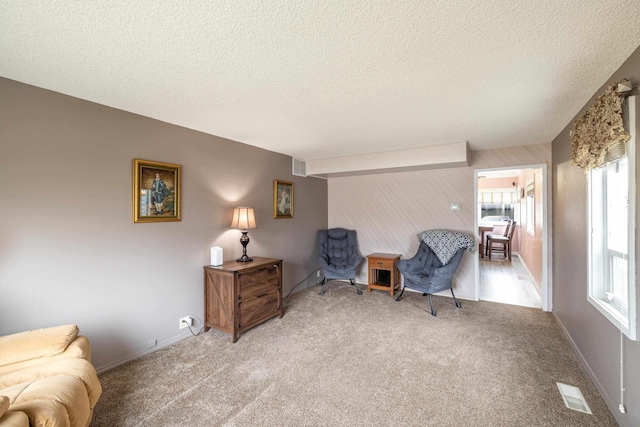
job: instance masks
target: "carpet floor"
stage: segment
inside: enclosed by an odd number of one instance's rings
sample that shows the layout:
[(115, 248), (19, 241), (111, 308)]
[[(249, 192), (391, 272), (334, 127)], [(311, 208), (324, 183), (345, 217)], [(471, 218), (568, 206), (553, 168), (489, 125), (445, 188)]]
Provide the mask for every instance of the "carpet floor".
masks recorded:
[[(347, 283), (331, 281), (325, 296), (318, 295), (316, 286), (291, 295), (285, 302), (285, 314), (282, 319), (274, 318), (246, 332), (233, 345), (230, 335), (214, 330), (197, 337), (192, 337), (101, 374), (100, 378), (104, 392), (95, 409), (92, 426), (520, 426), (617, 426), (616, 422), (551, 314), (535, 309), (488, 302), (461, 301), (463, 307), (457, 310), (451, 298), (433, 297), (437, 317), (430, 316), (427, 297), (409, 291), (399, 303), (379, 290), (359, 296)], [(594, 414), (589, 415), (566, 408), (556, 386), (556, 381), (579, 387)]]

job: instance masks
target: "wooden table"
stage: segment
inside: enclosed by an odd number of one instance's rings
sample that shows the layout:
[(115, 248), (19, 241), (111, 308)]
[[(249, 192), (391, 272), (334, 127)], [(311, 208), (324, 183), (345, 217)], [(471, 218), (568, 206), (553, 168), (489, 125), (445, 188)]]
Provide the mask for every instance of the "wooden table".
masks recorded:
[(493, 231), (493, 225), (479, 225), (479, 232), (481, 241), (480, 242), (480, 257), (482, 258), (484, 257), (485, 249), (485, 242), (486, 240), (485, 233)]
[[(368, 290), (369, 294), (373, 290), (381, 290), (389, 292), (392, 298), (394, 295), (394, 291), (400, 289), (400, 273), (397, 267), (397, 263), (401, 256), (400, 254), (376, 253), (367, 256), (368, 262)], [(381, 274), (381, 272), (388, 272), (388, 281), (385, 273)]]

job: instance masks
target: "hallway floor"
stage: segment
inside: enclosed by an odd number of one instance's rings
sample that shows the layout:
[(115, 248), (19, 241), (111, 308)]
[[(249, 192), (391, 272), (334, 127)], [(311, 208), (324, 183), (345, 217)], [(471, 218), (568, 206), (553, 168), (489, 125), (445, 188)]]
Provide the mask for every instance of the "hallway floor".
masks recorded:
[(480, 300), (537, 308), (541, 308), (541, 297), (532, 281), (519, 256), (514, 255), (511, 262), (493, 258), (490, 262), (487, 258), (480, 258)]

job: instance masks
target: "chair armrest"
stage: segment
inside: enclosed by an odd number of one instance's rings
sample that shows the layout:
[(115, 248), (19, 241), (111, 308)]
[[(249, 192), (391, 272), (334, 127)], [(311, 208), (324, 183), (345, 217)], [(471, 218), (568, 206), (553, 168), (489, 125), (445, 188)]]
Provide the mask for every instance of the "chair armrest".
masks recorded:
[(435, 268), (432, 274), (437, 277), (441, 277), (454, 274), (458, 268), (462, 257), (464, 253), (464, 249), (459, 249), (458, 251), (449, 262), (449, 263), (441, 267)]
[(79, 331), (77, 325), (65, 325), (55, 327), (33, 330), (0, 337), (0, 366), (13, 364), (24, 361), (57, 355), (64, 352), (71, 343), (77, 338)]
[(457, 269), (458, 266), (450, 262), (450, 263), (441, 267), (435, 268), (434, 267), (433, 274), (435, 276), (441, 276), (450, 274), (454, 273)]
[(359, 266), (363, 259), (364, 258), (360, 255), (356, 253), (355, 253), (349, 257), (348, 262), (349, 260), (349, 265), (355, 267)]
[(328, 268), (329, 264), (328, 259), (325, 255), (321, 255), (320, 257), (319, 255), (319, 262), (321, 269), (325, 270), (326, 269)]
[(402, 271), (409, 271), (410, 267), (409, 261), (411, 260), (409, 259), (400, 259), (397, 264), (398, 269)]
[(430, 276), (424, 272), (419, 272), (415, 271), (406, 270), (401, 272), (404, 278), (405, 287), (409, 281), (416, 283), (423, 283), (428, 280), (429, 280)]
[(404, 274), (406, 274), (403, 272), (414, 272), (422, 270), (422, 266), (421, 263), (414, 261), (416, 257), (415, 255), (414, 257), (407, 259), (401, 259), (399, 260), (397, 265), (399, 270)]

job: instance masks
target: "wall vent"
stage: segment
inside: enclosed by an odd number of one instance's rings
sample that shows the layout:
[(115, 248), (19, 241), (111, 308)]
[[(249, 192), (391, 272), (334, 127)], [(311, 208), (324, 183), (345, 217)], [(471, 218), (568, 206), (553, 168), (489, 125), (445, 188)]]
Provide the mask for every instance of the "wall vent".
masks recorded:
[(292, 158), (292, 174), (295, 176), (299, 176), (306, 177), (306, 162), (302, 160), (294, 158)]
[(579, 388), (565, 384), (557, 382), (557, 386), (567, 408), (588, 414), (592, 414), (592, 413)]

